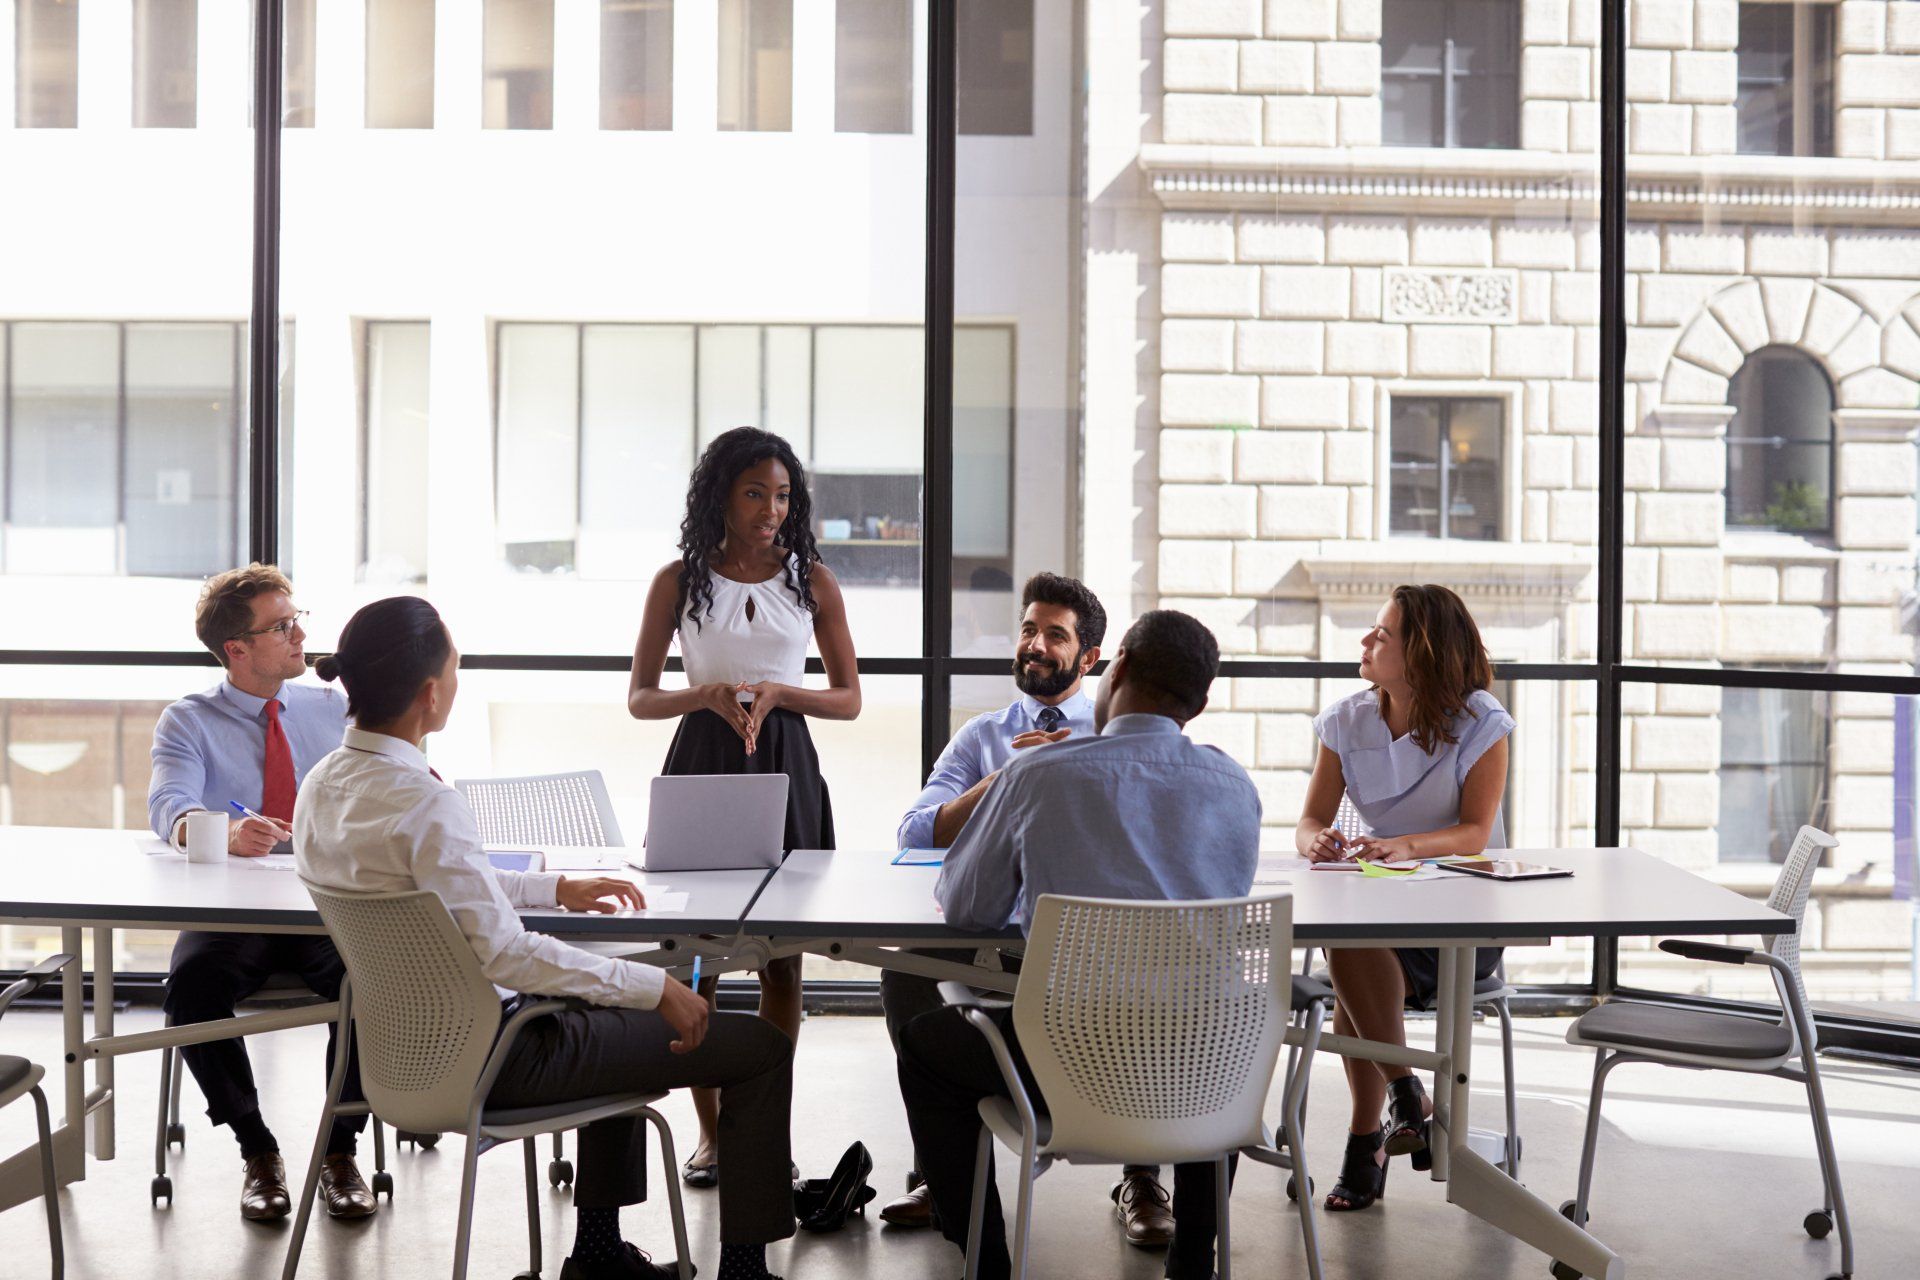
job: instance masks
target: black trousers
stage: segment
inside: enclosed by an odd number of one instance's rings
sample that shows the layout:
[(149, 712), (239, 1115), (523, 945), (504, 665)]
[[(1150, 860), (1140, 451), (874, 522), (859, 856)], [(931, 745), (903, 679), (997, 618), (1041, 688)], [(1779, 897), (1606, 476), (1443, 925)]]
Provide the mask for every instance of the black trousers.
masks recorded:
[[(162, 1005), (170, 1025), (179, 1026), (234, 1017), (237, 1003), (258, 991), (272, 973), (293, 972), (323, 999), (337, 999), (345, 967), (329, 938), (303, 935), (182, 932), (173, 951)], [(228, 1124), (259, 1110), (258, 1094), (243, 1038), (181, 1047), (180, 1053), (208, 1102), (207, 1115), (215, 1125)], [(356, 1048), (350, 1055), (341, 1100), (363, 1101)], [(329, 1025), (322, 1094), (334, 1062), (336, 1027)], [(336, 1119), (336, 1131), (358, 1132), (365, 1128), (366, 1115)]]
[[(944, 1007), (936, 980), (919, 975), (886, 970), (880, 976), (880, 995), (886, 1027), (897, 1058), (902, 1048), (901, 1034), (906, 1025), (922, 1014)], [(976, 953), (972, 949), (917, 949), (914, 954), (962, 964), (972, 964)], [(1144, 1174), (1158, 1177), (1158, 1165), (1129, 1165), (1122, 1170), (1125, 1175)], [(923, 1168), (916, 1153), (915, 1170)], [(1009, 970), (1016, 973), (1019, 966), (1014, 962)]]
[[(751, 1014), (714, 1013), (702, 1043), (692, 1053), (676, 1054), (668, 1047), (677, 1034), (658, 1012), (588, 1006), (536, 1019), (521, 1030), (488, 1096), (489, 1104), (505, 1108), (531, 1107), (615, 1093), (648, 1092), (685, 1087), (719, 1087), (721, 1096), (719, 1137), (721, 1241), (730, 1244), (762, 1244), (793, 1235), (790, 1133), (792, 1042), (773, 1025)], [(574, 1201), (578, 1208), (612, 1208), (643, 1202), (646, 1197), (645, 1121), (637, 1116), (598, 1121), (580, 1130)]]
[[(943, 1236), (965, 1250), (976, 1149), (982, 1125), (976, 1106), (982, 1098), (1008, 1093), (987, 1042), (958, 1009), (942, 1008), (917, 1017), (902, 1030), (899, 1073), (910, 1129)], [(1175, 1165), (1173, 1199), (1176, 1228), (1164, 1271), (1169, 1280), (1212, 1280), (1218, 1210), (1213, 1163)], [(1004, 1221), (990, 1171), (980, 1246), (980, 1274), (984, 1280), (1004, 1280), (1011, 1273)], [(1028, 1070), (1008, 1014), (995, 1016), (1030, 1096), (1041, 1111), (1045, 1107)]]

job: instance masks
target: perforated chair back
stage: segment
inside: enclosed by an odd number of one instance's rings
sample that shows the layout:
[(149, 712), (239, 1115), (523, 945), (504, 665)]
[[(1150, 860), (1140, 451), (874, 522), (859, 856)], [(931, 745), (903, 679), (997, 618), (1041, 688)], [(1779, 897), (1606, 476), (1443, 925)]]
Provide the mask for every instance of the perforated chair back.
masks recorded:
[(1151, 903), (1042, 895), (1036, 909), (1013, 1009), (1014, 1026), (1052, 1121), (1046, 1150), (1075, 1158), (1176, 1162), (1205, 1159), (1264, 1141), (1262, 1114), (1288, 1018), (1291, 897), (1283, 894), (1253, 898)]
[(454, 784), (471, 806), (483, 843), (604, 847), (624, 844), (601, 771), (587, 771), (513, 778), (463, 779)]
[(1360, 816), (1349, 797), (1343, 792), (1336, 816), (1334, 825), (1345, 837), (1370, 834), (1370, 828)]
[(345, 894), (304, 881), (344, 962), (350, 983), (352, 1022), (363, 1088), (376, 1117), (411, 1132), (461, 1131), (467, 1127), (472, 1096), (499, 1029), (501, 1007), (498, 992), (484, 976), (478, 958), (437, 895), (425, 890), (375, 894)]
[(1815, 872), (1826, 852), (1838, 847), (1835, 837), (1809, 825), (1803, 825), (1798, 832), (1767, 903), (1769, 907), (1792, 917), (1796, 925), (1796, 932), (1770, 935), (1765, 949), (1790, 967), (1803, 1004), (1808, 1000), (1800, 965), (1800, 938)]

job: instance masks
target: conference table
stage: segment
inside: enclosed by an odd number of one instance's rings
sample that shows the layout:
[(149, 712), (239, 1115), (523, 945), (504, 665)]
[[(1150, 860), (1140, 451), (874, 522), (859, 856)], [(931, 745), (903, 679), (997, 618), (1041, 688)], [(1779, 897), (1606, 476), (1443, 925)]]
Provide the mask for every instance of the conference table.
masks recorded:
[[(1432, 1178), (1446, 1184), (1448, 1201), (1589, 1276), (1617, 1279), (1626, 1272), (1619, 1255), (1506, 1174), (1471, 1141), (1473, 955), (1477, 947), (1543, 945), (1557, 938), (1770, 935), (1794, 931), (1792, 918), (1632, 848), (1514, 851), (1512, 856), (1570, 869), (1571, 877), (1505, 884), (1438, 872), (1396, 879), (1309, 869), (1296, 858), (1264, 857), (1253, 891), (1291, 894), (1295, 943), (1319, 948), (1425, 945), (1440, 951), (1435, 1047), (1425, 1050), (1323, 1035), (1321, 1049), (1431, 1070), (1436, 1081)], [(331, 1020), (333, 1004), (242, 1016), (225, 1022), (116, 1035), (113, 1026), (113, 937), (121, 929), (324, 932), (299, 879), (287, 865), (195, 864), (129, 832), (0, 827), (0, 923), (58, 927), (64, 952), (76, 958), (62, 970), (65, 1106), (54, 1142), (61, 1181), (83, 1180), (87, 1156), (114, 1158), (113, 1062), (128, 1053)], [(998, 966), (998, 953), (1021, 944), (1018, 931), (955, 928), (944, 920), (934, 896), (937, 866), (893, 866), (890, 852), (797, 850), (770, 870), (649, 873), (629, 870), (616, 851), (550, 850), (557, 868), (630, 875), (655, 907), (609, 915), (525, 910), (527, 927), (621, 951), (680, 972), (700, 953), (710, 971), (760, 968), (771, 958), (806, 953), (1012, 991), (1017, 980)], [(38, 1169), (31, 1149), (0, 1163), (0, 1210), (38, 1194)], [(93, 937), (94, 1033), (85, 1030), (79, 946), (89, 930)], [(973, 950), (971, 965), (912, 954), (909, 949)]]

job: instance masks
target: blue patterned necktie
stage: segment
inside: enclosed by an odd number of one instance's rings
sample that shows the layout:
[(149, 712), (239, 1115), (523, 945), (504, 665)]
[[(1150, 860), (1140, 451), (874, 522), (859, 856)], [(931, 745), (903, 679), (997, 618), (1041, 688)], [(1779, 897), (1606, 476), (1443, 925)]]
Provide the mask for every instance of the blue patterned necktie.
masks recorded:
[(1054, 706), (1046, 706), (1041, 708), (1037, 717), (1041, 732), (1051, 733), (1056, 730), (1064, 719), (1064, 713)]

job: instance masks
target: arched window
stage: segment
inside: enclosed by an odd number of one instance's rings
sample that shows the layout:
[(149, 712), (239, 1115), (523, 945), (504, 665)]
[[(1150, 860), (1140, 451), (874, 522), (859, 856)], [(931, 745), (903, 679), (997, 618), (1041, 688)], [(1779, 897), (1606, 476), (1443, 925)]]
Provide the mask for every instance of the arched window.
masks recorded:
[(1823, 533), (1832, 528), (1833, 411), (1836, 403), (1831, 383), (1817, 361), (1803, 352), (1787, 346), (1769, 346), (1753, 352), (1731, 379), (1727, 400), (1734, 410), (1727, 437), (1726, 519), (1729, 528), (1767, 529), (1799, 533)]

